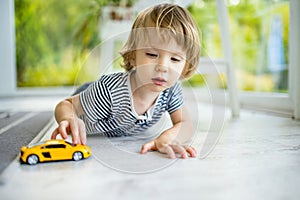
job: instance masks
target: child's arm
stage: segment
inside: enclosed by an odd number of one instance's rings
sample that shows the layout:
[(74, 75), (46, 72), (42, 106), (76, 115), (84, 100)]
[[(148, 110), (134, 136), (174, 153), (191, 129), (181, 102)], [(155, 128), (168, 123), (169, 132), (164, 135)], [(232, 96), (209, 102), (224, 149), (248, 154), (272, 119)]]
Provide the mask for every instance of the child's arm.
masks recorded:
[(71, 134), (72, 138), (72, 142), (75, 144), (85, 144), (86, 142), (86, 134), (84, 122), (80, 119), (77, 117), (84, 113), (80, 103), (79, 95), (75, 95), (75, 96), (69, 98), (62, 101), (56, 106), (55, 111), (55, 117), (58, 124), (58, 126), (52, 134), (51, 138), (54, 139), (59, 135), (64, 139), (67, 139), (67, 134)]
[(151, 150), (157, 150), (163, 153), (167, 153), (170, 158), (175, 158), (175, 153), (179, 153), (182, 158), (187, 158), (188, 154), (192, 157), (196, 157), (196, 151), (193, 147), (189, 146), (188, 142), (190, 142), (193, 136), (194, 132), (191, 121), (189, 119), (187, 112), (182, 107), (171, 114), (171, 118), (173, 123), (173, 127), (163, 132), (160, 136), (153, 140), (143, 145), (141, 152), (142, 154), (146, 153)]

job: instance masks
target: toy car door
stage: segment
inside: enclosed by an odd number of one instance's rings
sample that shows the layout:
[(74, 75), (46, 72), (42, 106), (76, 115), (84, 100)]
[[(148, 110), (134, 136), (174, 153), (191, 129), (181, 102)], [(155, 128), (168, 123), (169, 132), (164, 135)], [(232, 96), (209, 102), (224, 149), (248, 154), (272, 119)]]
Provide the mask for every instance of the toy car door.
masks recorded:
[(49, 153), (49, 155), (51, 160), (59, 160), (70, 159), (70, 153), (68, 147), (67, 149), (65, 144), (51, 144), (46, 146), (45, 146), (44, 150), (49, 150), (44, 152), (43, 151), (43, 155)]

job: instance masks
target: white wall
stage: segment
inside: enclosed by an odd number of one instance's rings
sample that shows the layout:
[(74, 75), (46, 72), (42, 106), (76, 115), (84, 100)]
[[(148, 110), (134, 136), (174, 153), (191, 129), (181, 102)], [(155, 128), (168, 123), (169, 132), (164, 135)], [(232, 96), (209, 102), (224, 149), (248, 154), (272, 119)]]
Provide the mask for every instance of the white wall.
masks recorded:
[(14, 0), (0, 0), (0, 25), (1, 29), (0, 34), (0, 96), (5, 96), (14, 94), (16, 90), (16, 76), (15, 53), (15, 39), (14, 16)]

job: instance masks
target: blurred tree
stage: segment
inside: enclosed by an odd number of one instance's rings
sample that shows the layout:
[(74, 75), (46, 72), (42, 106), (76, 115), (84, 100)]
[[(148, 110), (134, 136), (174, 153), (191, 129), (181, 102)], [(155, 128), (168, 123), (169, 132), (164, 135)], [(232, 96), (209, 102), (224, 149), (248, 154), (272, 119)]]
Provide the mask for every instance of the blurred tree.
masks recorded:
[(15, 10), (16, 10), (15, 14), (16, 34), (16, 47), (17, 74), (18, 82), (22, 83), (25, 81), (23, 76), (26, 66), (33, 66), (40, 62), (41, 58), (46, 55), (52, 52), (47, 41), (46, 35), (41, 32), (42, 24), (40, 20), (32, 13), (34, 13), (41, 9), (40, 4), (34, 4), (29, 0), (19, 0), (15, 2)]
[[(266, 42), (268, 41), (270, 25), (270, 21), (274, 15), (281, 15), (283, 20), (283, 42), (285, 63), (288, 63), (288, 29), (289, 3), (285, 0), (279, 0), (275, 2), (267, 0), (257, 0), (253, 1), (247, 0), (238, 0), (240, 1), (227, 0), (227, 4), (229, 12), (229, 17), (235, 66), (238, 74), (240, 75), (238, 83), (240, 88), (244, 90), (255, 90), (255, 83), (258, 74), (261, 74), (263, 79), (270, 79), (270, 77), (263, 74), (269, 74), (266, 52)], [(195, 0), (193, 4), (187, 9), (191, 12), (202, 32), (202, 55), (210, 57), (222, 57), (221, 45), (219, 27), (217, 19), (215, 0)], [(268, 83), (268, 87), (262, 86), (263, 90), (272, 91), (272, 87), (268, 80), (264, 80), (259, 82), (263, 84)]]
[[(131, 4), (135, 0), (75, 0), (62, 0), (64, 1), (50, 0), (45, 1), (39, 0), (15, 0), (15, 15), (16, 37), (16, 52), (17, 74), (18, 86), (33, 86), (56, 85), (72, 85), (76, 76), (76, 69), (78, 72), (78, 67), (92, 48), (100, 43), (99, 32), (99, 22), (103, 6), (110, 4), (114, 4), (117, 2), (126, 2)], [(74, 71), (68, 74), (74, 77), (69, 77), (61, 78), (63, 69), (64, 71)], [(41, 74), (44, 69), (45, 75)], [(51, 75), (46, 73), (51, 71)], [(48, 77), (53, 75), (57, 77)]]

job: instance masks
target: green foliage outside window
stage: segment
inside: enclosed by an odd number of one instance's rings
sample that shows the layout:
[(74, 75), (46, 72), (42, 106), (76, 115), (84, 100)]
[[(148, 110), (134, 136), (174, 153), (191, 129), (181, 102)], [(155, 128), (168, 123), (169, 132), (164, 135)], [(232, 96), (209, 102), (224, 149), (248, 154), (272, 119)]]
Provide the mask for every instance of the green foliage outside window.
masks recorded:
[[(240, 90), (252, 91), (256, 91), (273, 92), (271, 91), (287, 92), (288, 41), (289, 9), (289, 2), (283, 0), (275, 2), (262, 0), (256, 1), (244, 0), (240, 0), (238, 5), (231, 5), (229, 0), (227, 0), (231, 34), (234, 59), (238, 86)], [(191, 12), (202, 32), (202, 56), (213, 58), (219, 58), (223, 57), (222, 53), (219, 27), (217, 17), (215, 0), (195, 0), (193, 4), (187, 9)], [(267, 45), (270, 34), (270, 29), (271, 21), (275, 15), (280, 15), (282, 19), (283, 32), (282, 34), (283, 38), (284, 61), (286, 69), (281, 72), (281, 79), (278, 88), (276, 88), (273, 75), (269, 68), (267, 60)], [(197, 75), (190, 80), (193, 85), (203, 85), (204, 82), (199, 81), (199, 75)]]
[[(81, 0), (62, 0), (64, 1), (50, 0), (45, 1), (39, 0), (15, 0), (15, 20), (16, 32), (17, 78), (19, 87), (28, 86), (50, 86), (73, 85), (81, 64), (92, 48), (100, 42), (98, 31), (99, 16), (101, 15), (101, 7), (108, 1), (94, 0), (89, 1)], [(87, 74), (87, 80), (91, 77), (94, 74)]]

